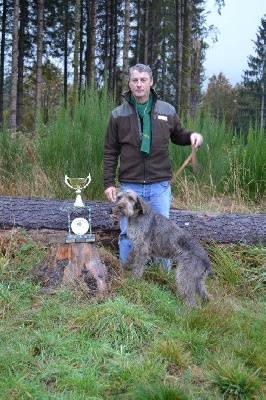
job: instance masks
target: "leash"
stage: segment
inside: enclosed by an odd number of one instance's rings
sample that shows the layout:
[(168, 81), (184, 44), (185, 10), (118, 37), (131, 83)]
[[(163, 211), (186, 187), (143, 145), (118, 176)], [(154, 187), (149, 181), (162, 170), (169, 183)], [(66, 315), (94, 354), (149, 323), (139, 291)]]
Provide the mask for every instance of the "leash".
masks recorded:
[[(192, 166), (194, 175), (196, 176), (198, 172), (198, 164), (196, 156), (196, 150), (195, 146), (192, 145), (192, 150), (190, 154), (177, 171), (174, 175), (170, 181), (169, 185), (171, 185), (177, 178), (190, 161), (192, 161)], [(146, 203), (150, 204), (152, 203), (159, 197), (167, 190), (169, 186), (167, 186), (161, 193), (155, 196), (148, 202)]]
[(192, 146), (192, 151), (191, 153), (174, 175), (171, 180), (170, 183), (171, 184), (175, 181), (182, 171), (187, 165), (190, 161), (191, 159), (192, 161), (192, 166), (194, 175), (197, 175), (198, 169), (198, 165), (196, 155), (196, 150), (195, 146)]

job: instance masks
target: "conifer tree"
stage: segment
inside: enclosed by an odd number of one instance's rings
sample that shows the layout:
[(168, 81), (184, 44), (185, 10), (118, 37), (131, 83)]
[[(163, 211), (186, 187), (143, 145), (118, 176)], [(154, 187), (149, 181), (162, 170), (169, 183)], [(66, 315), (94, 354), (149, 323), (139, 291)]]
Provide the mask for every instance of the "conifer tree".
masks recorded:
[(266, 103), (265, 99), (266, 95), (266, 14), (261, 20), (261, 25), (258, 29), (256, 36), (258, 38), (254, 41), (255, 47), (255, 55), (250, 55), (248, 58), (248, 67), (250, 68), (244, 71), (243, 82), (244, 88), (246, 92), (246, 96), (245, 97), (249, 99), (249, 102), (246, 102), (246, 110), (249, 114), (251, 119), (255, 122), (260, 122), (261, 129), (265, 128), (266, 122)]

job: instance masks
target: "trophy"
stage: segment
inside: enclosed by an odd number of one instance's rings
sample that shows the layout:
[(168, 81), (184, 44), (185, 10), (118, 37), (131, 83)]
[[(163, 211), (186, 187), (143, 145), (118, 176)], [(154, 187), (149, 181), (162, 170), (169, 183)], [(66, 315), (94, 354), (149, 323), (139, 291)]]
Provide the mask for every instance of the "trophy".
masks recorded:
[(76, 207), (82, 207), (85, 205), (84, 204), (81, 197), (81, 190), (85, 189), (89, 184), (91, 182), (91, 178), (90, 174), (85, 178), (69, 178), (66, 174), (65, 177), (65, 183), (71, 188), (75, 190), (77, 195), (76, 198), (74, 205)]
[[(81, 196), (81, 191), (87, 187), (91, 181), (90, 173), (86, 178), (71, 178), (65, 175), (65, 183), (71, 188), (75, 190), (76, 194), (76, 198), (74, 204), (71, 206), (66, 208), (68, 212), (68, 227), (69, 233), (66, 239), (66, 243), (79, 242), (95, 242), (95, 235), (91, 231), (91, 211), (90, 206), (86, 206), (83, 202)], [(85, 218), (81, 216), (76, 217), (71, 221), (73, 214), (76, 214), (79, 209), (84, 215), (84, 212), (87, 214)]]

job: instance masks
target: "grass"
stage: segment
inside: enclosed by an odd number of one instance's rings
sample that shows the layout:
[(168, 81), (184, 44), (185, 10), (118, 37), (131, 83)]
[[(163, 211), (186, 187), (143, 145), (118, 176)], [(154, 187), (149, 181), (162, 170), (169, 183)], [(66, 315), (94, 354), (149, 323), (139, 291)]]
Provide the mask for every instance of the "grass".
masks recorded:
[(116, 257), (110, 256), (109, 261), (113, 263), (108, 293), (104, 296), (88, 296), (74, 287), (62, 287), (50, 295), (41, 294), (40, 288), (29, 279), (28, 272), (44, 256), (46, 249), (23, 231), (15, 231), (0, 241), (0, 304), (1, 317), (0, 334), (0, 366), (1, 372), (0, 399), (135, 399), (159, 399), (203, 400), (208, 399), (265, 399), (266, 372), (265, 344), (266, 340), (265, 293), (266, 280), (265, 271), (266, 254), (263, 246), (233, 245), (209, 245), (207, 249), (217, 274), (216, 278), (208, 279), (207, 285), (214, 298), (208, 305), (190, 311), (176, 294), (174, 282), (174, 268), (168, 276), (159, 269), (149, 268), (141, 280), (137, 281), (117, 270)]

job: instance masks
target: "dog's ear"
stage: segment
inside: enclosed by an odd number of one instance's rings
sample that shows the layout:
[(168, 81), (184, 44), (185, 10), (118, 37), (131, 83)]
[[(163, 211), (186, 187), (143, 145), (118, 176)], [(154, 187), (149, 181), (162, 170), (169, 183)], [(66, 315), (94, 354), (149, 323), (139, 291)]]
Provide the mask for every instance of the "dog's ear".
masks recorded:
[(146, 214), (148, 210), (149, 207), (147, 203), (145, 203), (141, 197), (137, 196), (137, 200), (136, 209), (143, 214)]

